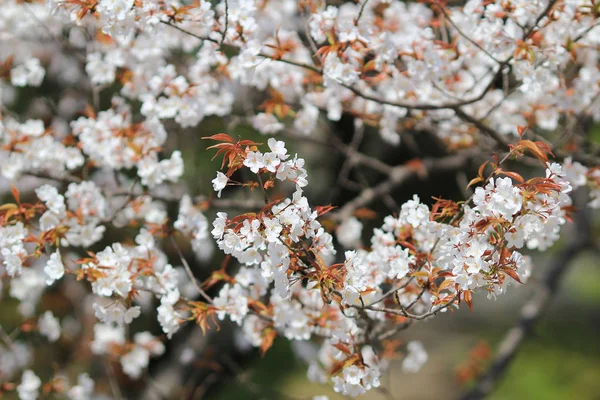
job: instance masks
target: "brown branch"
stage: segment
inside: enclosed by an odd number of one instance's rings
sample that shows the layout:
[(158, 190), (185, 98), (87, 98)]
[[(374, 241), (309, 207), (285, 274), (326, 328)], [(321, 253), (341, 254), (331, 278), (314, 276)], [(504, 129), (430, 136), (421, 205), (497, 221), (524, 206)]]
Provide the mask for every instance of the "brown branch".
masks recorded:
[(202, 41), (208, 41), (219, 45), (221, 43), (217, 40), (209, 37), (205, 37), (198, 35), (179, 27), (179, 26), (172, 24), (171, 21), (165, 21), (161, 20), (160, 22), (177, 30), (183, 33), (196, 38)]
[(363, 0), (363, 2), (360, 9), (357, 17), (354, 22), (354, 26), (358, 26), (360, 20), (364, 12), (366, 6), (369, 1), (370, 0)]
[(356, 209), (366, 206), (375, 200), (389, 193), (398, 187), (412, 179), (417, 178), (425, 179), (428, 176), (444, 172), (458, 170), (465, 167), (467, 163), (476, 153), (472, 149), (464, 152), (440, 158), (430, 158), (422, 160), (421, 168), (410, 165), (401, 165), (392, 168), (387, 179), (376, 186), (372, 188), (366, 188), (356, 197), (352, 200), (344, 205), (339, 211), (331, 214), (336, 219), (343, 220), (351, 216)]
[[(246, 199), (210, 199), (212, 200), (207, 200), (210, 206), (222, 209), (238, 209), (259, 210), (263, 208), (265, 204), (264, 200)], [(200, 199), (204, 199), (202, 196)]]
[(412, 320), (408, 320), (407, 322), (400, 324), (396, 324), (390, 329), (386, 331), (385, 331), (377, 336), (377, 340), (382, 341), (391, 337), (392, 337), (399, 332), (404, 330), (411, 326), (412, 324)]
[[(500, 132), (485, 124), (482, 119), (477, 119), (466, 113), (459, 108), (455, 110), (457, 116), (466, 122), (470, 123), (489, 136), (502, 146), (502, 150), (509, 150), (509, 144)], [(576, 161), (588, 166), (594, 166), (600, 164), (600, 159), (591, 155), (580, 153), (567, 152), (557, 149), (558, 143), (552, 146), (553, 158), (556, 161), (561, 161), (569, 157)], [(531, 157), (530, 153), (525, 156)]]
[[(214, 331), (209, 331), (206, 337), (198, 326), (195, 326), (189, 331), (178, 332), (177, 339), (171, 341), (171, 347), (168, 354), (163, 359), (159, 361), (154, 373), (153, 386), (148, 385), (139, 391), (139, 398), (151, 400), (159, 400), (162, 396), (170, 399), (177, 398), (185, 398), (180, 396), (184, 390), (185, 380), (191, 368), (195, 368), (194, 372), (198, 374), (195, 384), (203, 378), (211, 374), (212, 370), (182, 363), (180, 358), (184, 351), (192, 350), (197, 354), (201, 354), (209, 348), (212, 339), (214, 335)], [(161, 388), (161, 397), (154, 389), (154, 385)]]
[(225, 5), (225, 16), (224, 14), (225, 22), (224, 29), (222, 33), (222, 39), (221, 37), (220, 47), (222, 47), (225, 41), (227, 33), (228, 28), (229, 10), (229, 5), (227, 0), (224, 1)]
[(364, 307), (360, 306), (351, 306), (360, 310), (364, 309), (372, 311), (379, 312), (401, 316), (413, 320), (423, 320), (435, 315), (449, 307), (455, 304), (459, 298), (459, 294), (457, 294), (453, 297), (446, 303), (441, 306), (423, 314), (414, 314), (407, 312), (405, 308), (395, 309), (383, 307), (379, 307), (367, 306)]
[(78, 177), (72, 175), (56, 176), (48, 172), (36, 171), (29, 171), (22, 174), (25, 175), (37, 178), (51, 180), (64, 183), (74, 183), (72, 182), (78, 183), (82, 182), (82, 179)]
[(374, 157), (362, 153), (355, 148), (342, 142), (342, 141), (339, 137), (332, 133), (329, 136), (331, 141), (322, 140), (308, 136), (302, 136), (288, 131), (283, 133), (283, 136), (290, 139), (306, 142), (328, 148), (328, 150), (332, 148), (341, 154), (351, 159), (350, 164), (359, 164), (370, 168), (382, 174), (387, 175), (391, 173), (393, 167), (385, 163)]
[(461, 108), (456, 108), (455, 112), (458, 117), (464, 121), (470, 123), (476, 127), (481, 131), (489, 136), (497, 142), (501, 146), (503, 150), (509, 149), (509, 144), (505, 137), (497, 131), (487, 125), (481, 120), (475, 118), (470, 115), (465, 113)]
[(187, 274), (194, 286), (198, 291), (201, 296), (209, 303), (212, 303), (212, 299), (208, 295), (203, 289), (195, 277), (188, 263), (176, 242), (174, 236), (170, 235), (170, 240), (176, 251), (182, 263)]
[(364, 154), (359, 151), (355, 147), (344, 144), (337, 136), (333, 135), (332, 134), (333, 144), (336, 149), (347, 157), (348, 161), (351, 165), (360, 164), (386, 175), (392, 173), (393, 167), (383, 162), (378, 159)]
[(485, 54), (496, 63), (500, 64), (501, 62), (497, 59), (480, 45), (464, 33), (454, 22), (451, 18), (444, 6), (440, 4), (439, 0), (435, 0), (435, 3), (441, 11), (447, 21), (455, 28), (459, 35), (463, 37), (475, 46)]

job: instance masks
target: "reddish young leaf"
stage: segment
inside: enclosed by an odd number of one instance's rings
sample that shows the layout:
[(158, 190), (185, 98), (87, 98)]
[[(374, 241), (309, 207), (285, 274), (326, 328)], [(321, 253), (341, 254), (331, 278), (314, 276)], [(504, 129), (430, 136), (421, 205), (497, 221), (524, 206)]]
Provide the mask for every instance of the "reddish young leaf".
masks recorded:
[(498, 168), (495, 172), (496, 176), (501, 174), (507, 176), (520, 183), (524, 183), (524, 178), (519, 174), (515, 172), (507, 171), (504, 170), (500, 168)]
[(18, 205), (20, 202), (20, 193), (17, 187), (11, 184), (11, 192), (17, 203)]
[(504, 273), (512, 278), (519, 283), (522, 283), (517, 273), (514, 269), (510, 268), (504, 268), (503, 271)]
[(468, 189), (469, 188), (473, 185), (484, 181), (485, 180), (481, 177), (474, 177), (469, 183), (466, 188)]
[(486, 161), (479, 167), (478, 172), (478, 177), (480, 177), (483, 181), (483, 173), (485, 168), (489, 163), (489, 161)]
[(416, 247), (411, 243), (407, 241), (399, 241), (398, 244), (409, 249), (411, 254), (415, 254), (419, 252), (418, 251)]
[(463, 297), (465, 302), (471, 311), (472, 311), (472, 296), (470, 291), (469, 290), (465, 290), (464, 292), (463, 290)]
[(85, 108), (84, 113), (85, 116), (91, 119), (96, 119), (96, 115), (93, 106), (89, 104), (86, 104)]
[(376, 219), (377, 217), (377, 213), (369, 208), (363, 207), (355, 210), (353, 214), (356, 218), (361, 219)]
[(351, 355), (352, 353), (352, 352), (345, 344), (341, 343), (337, 342), (339, 343), (334, 344), (334, 347), (341, 351), (347, 355)]
[(547, 153), (552, 154), (548, 146), (541, 142), (533, 142), (530, 140), (520, 140), (515, 147), (517, 151), (524, 150), (528, 150), (532, 155), (540, 160), (545, 163), (548, 161)]
[(327, 206), (317, 206), (314, 208), (316, 212), (317, 210), (318, 216), (320, 216), (329, 212), (334, 209), (338, 207), (330, 205), (329, 205)]
[(416, 158), (409, 160), (405, 163), (405, 166), (414, 171), (421, 177), (425, 177), (427, 173), (427, 171), (423, 162), (423, 160)]
[(454, 280), (452, 279), (446, 279), (439, 285), (438, 289), (438, 293), (439, 292), (449, 287), (454, 284)]
[(2, 211), (12, 209), (16, 209), (18, 208), (17, 204), (11, 203), (7, 203), (0, 206), (0, 211)]
[(234, 139), (230, 136), (224, 133), (221, 133), (206, 137), (202, 137), (202, 139), (207, 140), (212, 140), (226, 142), (230, 143), (234, 143)]
[(262, 342), (260, 346), (260, 352), (262, 357), (265, 357), (264, 356), (268, 350), (272, 347), (273, 342), (277, 335), (277, 331), (274, 329), (270, 327), (268, 327), (263, 331), (262, 336)]
[(500, 251), (499, 259), (499, 263), (502, 264), (503, 264), (509, 259), (512, 254), (512, 253), (508, 247), (503, 247)]

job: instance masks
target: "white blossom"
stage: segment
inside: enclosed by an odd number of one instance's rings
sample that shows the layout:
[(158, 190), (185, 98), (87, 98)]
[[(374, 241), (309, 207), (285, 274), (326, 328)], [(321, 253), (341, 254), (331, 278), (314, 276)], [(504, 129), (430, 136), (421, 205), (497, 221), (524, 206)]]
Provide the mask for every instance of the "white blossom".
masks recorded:
[(54, 342), (58, 340), (61, 333), (61, 329), (59, 320), (55, 317), (51, 311), (46, 311), (40, 318), (38, 321), (39, 330), (41, 334), (47, 338), (50, 342)]

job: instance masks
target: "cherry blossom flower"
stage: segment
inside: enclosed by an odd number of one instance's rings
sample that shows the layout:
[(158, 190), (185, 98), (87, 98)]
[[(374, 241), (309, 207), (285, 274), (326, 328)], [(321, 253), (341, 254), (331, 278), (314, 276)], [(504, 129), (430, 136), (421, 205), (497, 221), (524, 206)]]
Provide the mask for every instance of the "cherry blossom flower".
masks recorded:
[(213, 189), (217, 192), (219, 198), (221, 195), (221, 191), (227, 186), (229, 179), (226, 175), (220, 172), (218, 172), (216, 178), (212, 180), (213, 185)]
[(42, 382), (40, 378), (31, 370), (26, 370), (22, 376), (21, 382), (17, 388), (17, 392), (20, 399), (25, 400), (34, 400), (38, 398), (39, 390), (41, 386)]
[(38, 323), (40, 333), (47, 338), (50, 342), (54, 342), (58, 340), (61, 333), (61, 329), (59, 320), (55, 317), (51, 311), (46, 311), (39, 320)]

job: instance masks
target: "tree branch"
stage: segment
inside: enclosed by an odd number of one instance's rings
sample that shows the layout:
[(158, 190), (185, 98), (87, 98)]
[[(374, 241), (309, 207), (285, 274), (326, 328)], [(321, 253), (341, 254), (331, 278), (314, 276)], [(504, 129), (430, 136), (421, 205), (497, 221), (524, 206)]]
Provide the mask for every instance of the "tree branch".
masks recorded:
[(367, 188), (351, 201), (347, 203), (338, 211), (331, 214), (336, 219), (343, 220), (351, 216), (356, 209), (366, 206), (375, 200), (382, 197), (411, 179), (419, 177), (425, 178), (425, 177), (439, 173), (453, 171), (464, 168), (467, 163), (476, 153), (473, 149), (464, 152), (442, 158), (432, 158), (424, 159), (421, 166), (417, 167), (410, 165), (401, 165), (392, 168), (387, 179), (373, 188)]

